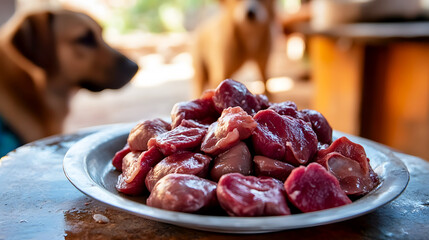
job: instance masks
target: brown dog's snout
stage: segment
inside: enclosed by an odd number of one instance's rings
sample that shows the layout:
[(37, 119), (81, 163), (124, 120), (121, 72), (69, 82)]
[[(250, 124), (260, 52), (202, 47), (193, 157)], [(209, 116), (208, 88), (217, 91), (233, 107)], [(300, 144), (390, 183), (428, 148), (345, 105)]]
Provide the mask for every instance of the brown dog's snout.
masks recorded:
[(254, 21), (256, 18), (256, 9), (255, 9), (252, 7), (248, 9), (246, 15), (247, 19), (251, 21)]
[(116, 80), (112, 82), (111, 86), (109, 86), (109, 88), (114, 89), (118, 89), (122, 87), (129, 82), (132, 78), (137, 72), (139, 68), (137, 64), (133, 61), (121, 54), (117, 56), (116, 62), (116, 66), (119, 66), (118, 67), (114, 74), (114, 79), (117, 79)]
[(113, 50), (114, 54), (114, 58), (112, 64), (104, 73), (102, 78), (97, 80), (95, 79), (82, 79), (79, 85), (83, 88), (87, 89), (94, 92), (98, 92), (107, 89), (118, 89), (122, 87), (128, 83), (136, 73), (139, 68), (136, 63), (120, 53)]

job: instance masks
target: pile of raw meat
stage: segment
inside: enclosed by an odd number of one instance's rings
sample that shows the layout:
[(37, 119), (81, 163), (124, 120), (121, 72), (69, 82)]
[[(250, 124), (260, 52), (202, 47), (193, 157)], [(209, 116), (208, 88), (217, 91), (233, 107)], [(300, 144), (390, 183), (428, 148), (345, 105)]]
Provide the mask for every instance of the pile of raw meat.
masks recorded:
[(168, 210), (184, 212), (202, 212), (219, 207), (232, 216), (266, 216), (291, 214), (291, 207), (296, 212), (311, 212), (340, 206), (351, 203), (351, 200), (364, 195), (373, 189), (378, 183), (378, 178), (372, 169), (363, 147), (343, 137), (332, 142), (332, 130), (328, 122), (319, 112), (312, 110), (298, 110), (294, 102), (270, 103), (265, 95), (253, 95), (243, 84), (227, 78), (214, 90), (207, 91), (198, 99), (192, 101), (176, 103), (171, 113), (171, 123), (158, 119), (142, 121), (131, 130), (125, 147), (116, 153), (112, 161), (115, 168), (121, 172), (116, 187), (119, 192), (131, 195), (150, 194), (146, 201), (147, 205)]

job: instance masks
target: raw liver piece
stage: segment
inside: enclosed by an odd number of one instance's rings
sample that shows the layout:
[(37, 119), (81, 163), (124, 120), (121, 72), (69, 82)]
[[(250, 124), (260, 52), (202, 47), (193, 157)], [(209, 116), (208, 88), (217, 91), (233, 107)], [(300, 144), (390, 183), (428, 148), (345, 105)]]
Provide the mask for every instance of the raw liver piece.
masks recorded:
[(116, 152), (112, 160), (112, 164), (118, 171), (122, 172), (122, 167), (123, 159), (131, 150), (128, 145), (127, 143), (122, 149)]
[(191, 127), (193, 128), (186, 127), (181, 125), (168, 132), (161, 134), (156, 137), (149, 140), (148, 145), (150, 147), (157, 146), (166, 157), (176, 152), (183, 151), (192, 150), (199, 147), (201, 143), (203, 138), (206, 134), (207, 130), (203, 128)]
[(361, 196), (367, 193), (373, 189), (378, 183), (378, 178), (372, 169), (370, 165), (364, 149), (361, 145), (352, 142), (344, 136), (334, 141), (328, 148), (318, 151), (317, 162), (323, 166), (338, 179), (342, 189), (344, 190), (347, 195)]
[(163, 159), (150, 170), (146, 177), (145, 182), (147, 189), (151, 192), (154, 186), (160, 179), (168, 174), (173, 173), (179, 173), (195, 175), (204, 178), (207, 176), (208, 171), (211, 158), (207, 156), (202, 154), (185, 151), (173, 154)]
[(347, 195), (353, 195), (358, 196), (366, 194), (374, 188), (377, 182), (373, 180), (372, 176), (376, 176), (374, 172), (364, 172), (358, 162), (344, 156), (335, 152), (333, 152), (328, 154), (318, 162), (321, 164), (338, 179), (341, 187)]
[(193, 120), (182, 120), (180, 126), (188, 128), (201, 128), (206, 131), (208, 130), (209, 126), (209, 125), (204, 124), (197, 122)]
[(270, 109), (276, 112), (281, 115), (290, 116), (294, 118), (300, 119), (306, 122), (310, 122), (310, 120), (307, 116), (307, 115), (299, 111), (295, 103), (291, 101), (287, 101), (279, 103), (274, 103), (267, 109)]
[(258, 124), (252, 135), (252, 141), (254, 150), (256, 155), (262, 155), (274, 159), (286, 162), (295, 165), (305, 164), (313, 157), (317, 150), (317, 145), (318, 143), (316, 134), (309, 125), (309, 124), (299, 119), (281, 115), (272, 110), (269, 109), (260, 111), (253, 117)]
[(218, 200), (222, 208), (231, 216), (264, 216), (289, 215), (290, 211), (287, 205), (284, 187), (280, 181), (269, 177), (264, 177), (244, 176), (238, 173), (229, 173), (220, 178), (217, 189), (217, 194)]
[(216, 110), (220, 113), (225, 109), (229, 107), (234, 107), (239, 106), (250, 115), (253, 115), (258, 112), (261, 108), (261, 102), (265, 105), (265, 101), (259, 97), (258, 98), (249, 91), (244, 84), (238, 82), (231, 79), (226, 79), (219, 84), (215, 91), (213, 98), (213, 100)]
[(266, 109), (270, 107), (271, 105), (267, 96), (263, 94), (258, 94), (254, 96), (257, 98), (255, 99), (257, 99), (260, 106), (260, 110)]
[(239, 141), (250, 137), (257, 125), (254, 119), (249, 115), (240, 107), (232, 107), (224, 110), (219, 120), (211, 125), (210, 126), (207, 134), (204, 138), (201, 146), (201, 150), (207, 154), (216, 155), (236, 145)]
[(356, 161), (360, 164), (364, 171), (368, 171), (368, 170), (370, 166), (367, 161), (367, 158), (366, 153), (363, 147), (359, 144), (354, 143), (351, 141), (346, 137), (341, 137), (334, 141), (328, 148), (321, 150), (318, 151), (317, 156), (318, 161), (326, 155), (333, 152), (336, 152), (344, 156), (352, 159)]
[(146, 203), (149, 206), (174, 211), (191, 213), (210, 208), (217, 205), (216, 192), (216, 183), (193, 175), (173, 173), (167, 175), (158, 181), (154, 187)]
[(215, 93), (215, 89), (207, 89), (209, 90), (205, 90), (202, 94), (200, 98), (201, 99), (208, 99), (213, 101), (213, 97)]
[(312, 128), (315, 132), (318, 138), (319, 142), (326, 144), (331, 144), (332, 142), (332, 128), (324, 116), (319, 112), (315, 110), (314, 110), (305, 109), (300, 111), (307, 116), (310, 121), (312, 125)]
[(146, 190), (145, 185), (145, 179), (147, 174), (150, 170), (155, 165), (165, 157), (162, 154), (156, 147), (153, 147), (148, 150), (136, 156), (135, 152), (128, 153), (133, 155), (128, 156), (128, 155), (124, 158), (123, 165), (123, 172), (119, 175), (117, 184), (116, 185), (116, 189), (120, 192), (131, 195), (137, 195), (141, 194)]
[(293, 170), (285, 182), (284, 185), (286, 191), (289, 199), (293, 205), (303, 212), (312, 212), (337, 207), (351, 203), (351, 201), (341, 188), (337, 179), (318, 163), (310, 163), (307, 167), (301, 166)]
[(240, 173), (244, 175), (250, 175), (252, 171), (252, 157), (250, 152), (248, 148), (244, 142), (240, 142), (235, 146), (220, 154), (214, 159), (214, 163), (212, 168), (210, 172), (211, 179), (217, 182), (220, 178), (224, 174), (236, 172), (236, 173)]
[(132, 151), (146, 151), (148, 148), (147, 144), (150, 138), (156, 137), (158, 135), (166, 132), (171, 129), (170, 124), (165, 121), (158, 118), (153, 120), (147, 120), (139, 123), (131, 130), (127, 140), (129, 146)]
[(171, 112), (172, 128), (179, 126), (184, 119), (193, 120), (205, 124), (210, 124), (216, 121), (220, 114), (216, 111), (212, 98), (205, 96), (205, 98), (202, 98), (191, 101), (185, 102), (180, 102), (175, 104)]
[(291, 172), (295, 167), (290, 164), (280, 161), (265, 157), (266, 156), (256, 156), (252, 159), (255, 164), (255, 170), (256, 176), (266, 176), (274, 178), (284, 182), (290, 174)]

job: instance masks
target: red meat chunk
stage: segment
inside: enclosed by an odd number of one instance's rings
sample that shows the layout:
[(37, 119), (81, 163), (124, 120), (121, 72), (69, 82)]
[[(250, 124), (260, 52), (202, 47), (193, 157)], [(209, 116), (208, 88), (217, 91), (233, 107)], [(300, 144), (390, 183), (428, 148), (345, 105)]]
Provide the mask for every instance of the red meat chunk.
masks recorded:
[(163, 159), (150, 170), (146, 177), (145, 182), (147, 189), (151, 192), (156, 183), (163, 177), (169, 174), (173, 173), (177, 173), (190, 174), (205, 178), (207, 175), (211, 158), (205, 155), (198, 153), (188, 152), (186, 151), (173, 154)]
[(326, 144), (331, 144), (332, 142), (332, 128), (324, 116), (319, 112), (314, 110), (305, 109), (300, 111), (307, 116), (310, 121), (312, 125), (312, 128), (315, 132), (317, 136), (319, 142)]
[(131, 150), (127, 143), (122, 149), (116, 152), (112, 160), (112, 164), (116, 169), (117, 170), (122, 172), (122, 167), (123, 159), (127, 154), (131, 152)]
[(167, 175), (158, 181), (154, 187), (146, 203), (150, 206), (167, 210), (190, 213), (204, 210), (217, 205), (216, 192), (216, 183), (193, 175), (173, 173)]
[(334, 141), (328, 148), (318, 151), (317, 162), (323, 166), (339, 180), (341, 187), (346, 193), (348, 195), (352, 195), (359, 196), (367, 193), (373, 189), (378, 183), (378, 178), (372, 169), (370, 165), (364, 149), (361, 145), (352, 142), (344, 136)]
[(185, 102), (180, 102), (175, 104), (173, 108), (171, 113), (172, 123), (172, 128), (179, 126), (184, 119), (188, 119), (193, 120), (199, 122), (203, 124), (210, 124), (216, 121), (220, 114), (216, 111), (212, 98), (205, 96), (205, 98), (202, 98), (191, 101)]
[(274, 178), (284, 182), (290, 174), (291, 172), (295, 167), (290, 164), (262, 156), (256, 156), (252, 159), (255, 164), (255, 170), (256, 176), (266, 176)]
[(200, 98), (201, 99), (208, 99), (213, 100), (213, 97), (215, 93), (215, 89), (207, 89), (209, 90), (205, 90), (202, 94)]
[(303, 212), (312, 212), (337, 207), (351, 203), (351, 201), (341, 188), (337, 179), (318, 163), (310, 163), (307, 167), (301, 166), (293, 170), (285, 182), (284, 185), (288, 197), (292, 204)]
[(328, 148), (321, 150), (317, 153), (317, 159), (321, 159), (322, 158), (326, 155), (333, 152), (336, 152), (344, 156), (352, 159), (358, 162), (362, 167), (364, 171), (368, 170), (370, 166), (367, 161), (367, 158), (366, 153), (364, 149), (361, 145), (354, 143), (351, 141), (346, 137), (341, 137), (333, 142)]
[(281, 182), (273, 178), (265, 177), (244, 176), (238, 173), (229, 173), (220, 178), (217, 189), (217, 194), (218, 200), (222, 208), (231, 216), (263, 216), (286, 215), (290, 215), (290, 210), (287, 205), (284, 187)]
[(276, 112), (281, 115), (290, 116), (294, 118), (300, 119), (306, 122), (310, 122), (310, 120), (307, 116), (307, 115), (299, 111), (295, 103), (291, 101), (286, 101), (284, 102), (271, 104), (271, 106), (267, 109), (270, 109)]
[(231, 79), (226, 79), (220, 83), (220, 85), (216, 88), (213, 100), (216, 110), (220, 113), (225, 109), (229, 107), (234, 107), (239, 106), (246, 112), (251, 115), (255, 114), (257, 112), (261, 109), (261, 103), (265, 104), (265, 101), (260, 97), (258, 98), (249, 91), (244, 84), (238, 82)]
[(123, 168), (123, 172), (119, 175), (117, 184), (116, 185), (116, 189), (120, 192), (131, 195), (137, 195), (141, 194), (146, 190), (145, 185), (145, 179), (147, 174), (153, 166), (155, 166), (158, 162), (162, 160), (164, 156), (162, 154), (156, 147), (152, 147), (147, 151), (141, 153), (133, 152), (130, 153), (124, 158), (122, 170)]
[(156, 137), (149, 140), (148, 145), (150, 147), (157, 146), (166, 157), (176, 152), (183, 151), (192, 150), (200, 146), (203, 138), (206, 134), (207, 130), (203, 128), (197, 128), (193, 127), (191, 128), (183, 126), (179, 126), (168, 132), (161, 134)]
[(205, 136), (201, 146), (202, 151), (208, 154), (216, 155), (236, 145), (239, 141), (250, 137), (257, 125), (254, 119), (249, 115), (240, 107), (231, 107), (233, 108), (228, 108), (223, 111), (221, 116), (218, 121), (214, 123), (209, 127), (207, 135)]
[(193, 120), (184, 120), (186, 119), (182, 120), (180, 126), (188, 128), (200, 128), (204, 130), (205, 131), (207, 131), (210, 125), (203, 124), (195, 121)]
[(316, 134), (309, 125), (304, 121), (287, 116), (280, 115), (274, 111), (269, 109), (260, 111), (253, 117), (258, 124), (252, 135), (252, 140), (254, 149), (256, 155), (262, 155), (274, 159), (286, 162), (295, 165), (305, 164), (313, 157), (317, 150), (318, 143)]
[(250, 175), (252, 171), (252, 157), (250, 152), (248, 148), (244, 142), (240, 142), (235, 146), (220, 154), (215, 158), (213, 166), (210, 173), (211, 179), (217, 182), (220, 178), (224, 174), (236, 172), (236, 173), (240, 173), (244, 175)]
[(171, 129), (170, 124), (165, 121), (158, 118), (153, 120), (148, 120), (138, 123), (131, 131), (128, 137), (127, 141), (129, 146), (132, 151), (146, 151), (148, 148), (147, 144), (150, 138), (156, 137), (158, 135), (166, 132)]
[(257, 99), (260, 106), (260, 110), (266, 109), (270, 107), (271, 103), (269, 101), (268, 97), (266, 95), (262, 94), (258, 94), (254, 96), (257, 98), (255, 99)]

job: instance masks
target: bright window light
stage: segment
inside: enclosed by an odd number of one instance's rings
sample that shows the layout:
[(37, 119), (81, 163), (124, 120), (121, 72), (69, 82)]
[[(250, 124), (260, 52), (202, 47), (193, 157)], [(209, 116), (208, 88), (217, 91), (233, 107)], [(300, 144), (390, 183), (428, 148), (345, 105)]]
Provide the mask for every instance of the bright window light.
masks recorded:
[(254, 94), (263, 94), (265, 89), (264, 83), (261, 81), (253, 81), (246, 83), (246, 86), (249, 90), (251, 92)]
[(304, 53), (305, 49), (305, 44), (303, 35), (298, 33), (290, 34), (287, 41), (286, 50), (287, 57), (291, 60), (297, 61), (303, 58)]
[(278, 92), (282, 92), (291, 90), (294, 86), (294, 83), (292, 79), (288, 77), (277, 77), (275, 78), (270, 78), (267, 82), (267, 89), (268, 91), (273, 93)]

